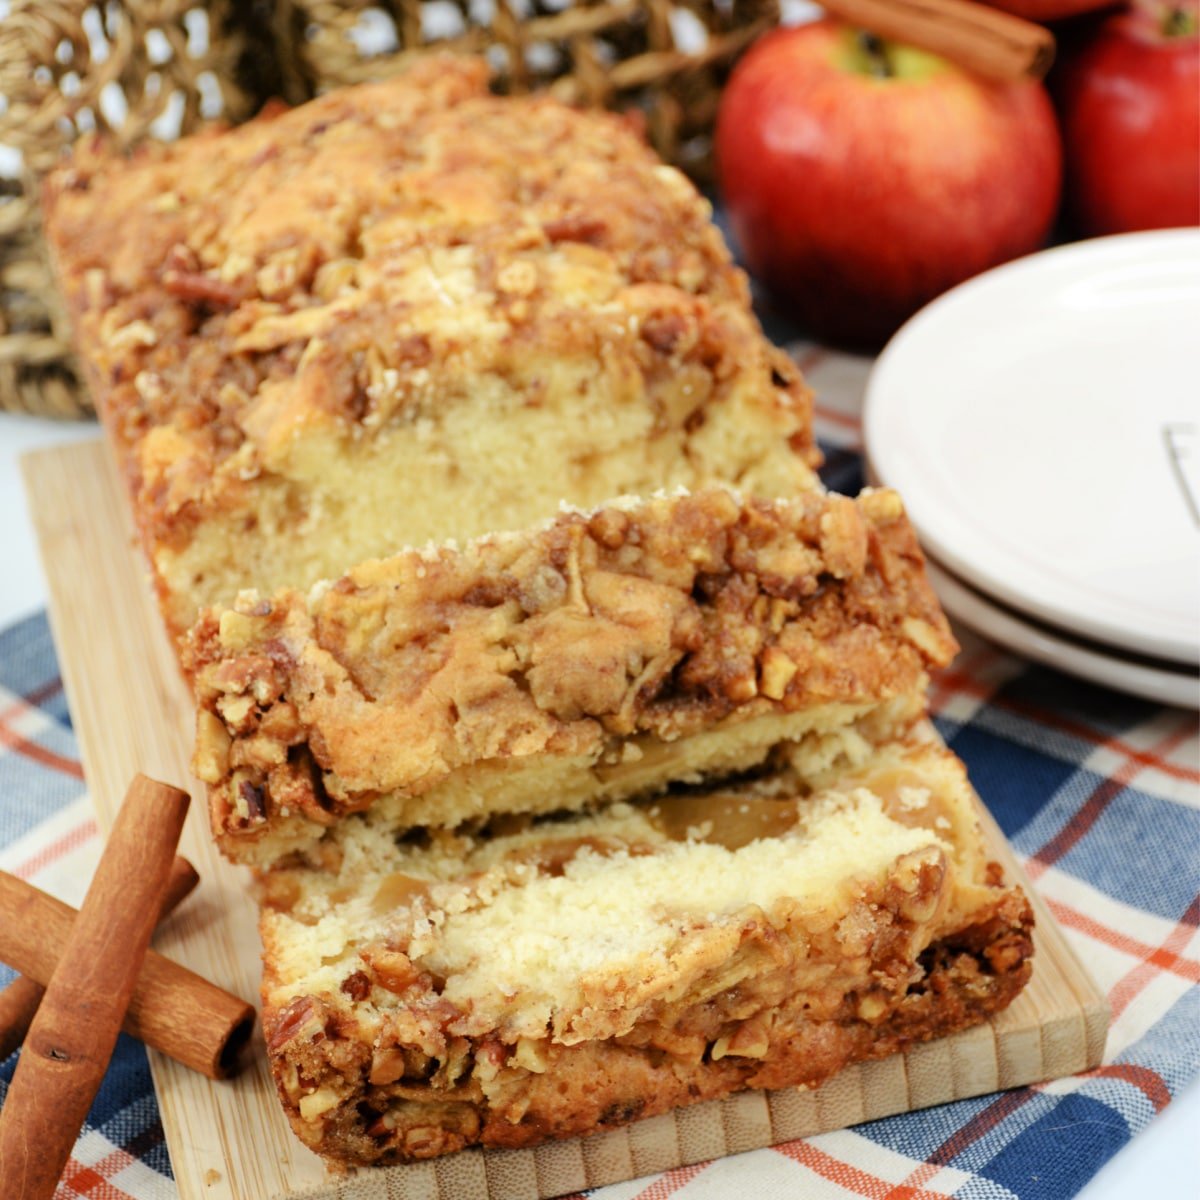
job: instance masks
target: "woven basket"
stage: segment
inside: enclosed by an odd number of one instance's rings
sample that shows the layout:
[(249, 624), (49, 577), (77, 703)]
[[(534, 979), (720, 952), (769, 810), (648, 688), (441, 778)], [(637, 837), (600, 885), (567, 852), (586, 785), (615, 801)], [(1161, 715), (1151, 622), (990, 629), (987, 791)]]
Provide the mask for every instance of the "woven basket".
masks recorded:
[(20, 170), (0, 183), (0, 407), (55, 416), (80, 415), (90, 407), (73, 366), (65, 317), (58, 301), (41, 240), (36, 200), (37, 181), (76, 137), (95, 132), (111, 135), (123, 147), (151, 135), (174, 136), (219, 115), (234, 121), (247, 117), (259, 103), (260, 83), (245, 79), (244, 63), (262, 60), (251, 52), (246, 25), (233, 20), (237, 0), (217, 0), (201, 9), (185, 2), (107, 3), (100, 6), (68, 0), (15, 0), (0, 26), (0, 144), (21, 154)]
[(0, 408), (60, 416), (85, 415), (91, 406), (72, 363), (68, 333), (42, 245), (36, 199), (39, 178), (76, 137), (101, 132), (126, 147), (148, 137), (173, 138), (215, 120), (238, 123), (273, 95), (297, 104), (330, 87), (388, 76), (429, 46), (487, 55), (498, 92), (518, 93), (545, 88), (571, 104), (641, 110), (652, 142), (663, 156), (703, 180), (710, 171), (711, 129), (721, 84), (741, 50), (779, 19), (779, 0), (380, 0), (191, 0), (15, 0), (0, 26), (0, 146), (20, 153), (19, 169), (0, 178)]

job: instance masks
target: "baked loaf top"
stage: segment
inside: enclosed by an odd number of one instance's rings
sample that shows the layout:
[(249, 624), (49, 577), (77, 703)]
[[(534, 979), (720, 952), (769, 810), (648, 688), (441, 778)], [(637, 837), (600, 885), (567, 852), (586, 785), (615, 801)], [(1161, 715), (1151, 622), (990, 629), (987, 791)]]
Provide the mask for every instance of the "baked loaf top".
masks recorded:
[(549, 517), (560, 499), (589, 506), (611, 495), (721, 480), (764, 495), (789, 495), (815, 481), (809, 398), (794, 364), (762, 337), (747, 290), (701, 197), (682, 175), (661, 163), (622, 117), (574, 111), (547, 98), (492, 98), (480, 61), (435, 57), (393, 80), (330, 93), (301, 107), (121, 159), (84, 144), (45, 186), (47, 231), (91, 386), (127, 476), (170, 626), (181, 635), (202, 603), (230, 602), (239, 586), (305, 586), (352, 563), (433, 537), (468, 536)]
[(472, 1144), (519, 1145), (599, 1128), (742, 1087), (814, 1083), (856, 1058), (876, 1056), (977, 1021), (1010, 1001), (1029, 975), (1029, 908), (1019, 889), (1003, 887), (983, 848), (964, 771), (952, 754), (934, 745), (891, 745), (867, 767), (810, 792), (785, 774), (723, 791), (678, 794), (596, 813), (510, 823), (474, 835), (435, 833), (421, 842), (398, 842), (366, 816), (342, 823), (323, 870), (282, 869), (264, 880), (264, 1026), (281, 1095), (300, 1137), (324, 1155), (361, 1162), (423, 1157)]
[[(755, 767), (775, 742), (819, 727), (814, 719), (789, 717), (828, 707), (841, 725), (882, 702), (916, 698), (896, 711), (908, 722), (919, 709), (928, 668), (946, 664), (956, 647), (924, 573), (921, 552), (895, 492), (867, 491), (857, 500), (814, 492), (789, 502), (749, 501), (717, 489), (616, 502), (590, 512), (568, 511), (534, 531), (486, 536), (463, 547), (434, 546), (368, 562), (308, 593), (244, 594), (234, 608), (205, 612), (183, 652), (199, 704), (195, 774), (209, 785), (212, 823), (226, 853), (265, 861), (285, 853), (347, 813), (380, 805), (393, 794), (413, 801), (390, 810), (394, 825), (453, 824), (493, 812), (575, 807), (659, 787), (704, 769), (694, 760), (664, 761), (690, 737), (770, 727), (757, 758), (717, 762), (726, 771)], [(544, 775), (548, 759), (567, 760), (587, 777), (590, 791)], [(444, 785), (474, 767), (481, 769), (453, 793)], [(530, 771), (531, 788), (521, 787), (520, 770)]]

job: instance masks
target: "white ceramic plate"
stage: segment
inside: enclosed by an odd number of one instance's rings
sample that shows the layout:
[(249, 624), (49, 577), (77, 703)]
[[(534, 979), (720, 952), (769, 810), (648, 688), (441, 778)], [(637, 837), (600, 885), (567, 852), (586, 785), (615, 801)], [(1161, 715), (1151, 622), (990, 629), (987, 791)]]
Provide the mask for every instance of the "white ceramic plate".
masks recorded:
[(1055, 631), (1034, 625), (1003, 609), (929, 561), (927, 565), (930, 579), (946, 611), (951, 617), (1000, 645), (1032, 660), (1091, 681), (1153, 701), (1194, 709), (1200, 699), (1200, 674), (1120, 657), (1095, 646), (1074, 642)]
[(882, 353), (868, 383), (864, 416), (865, 447), (874, 476), (899, 490), (929, 551), (967, 583), (1023, 612), (1110, 646), (1191, 665), (1200, 660), (1200, 230), (1173, 230), (1102, 239), (1057, 248), (1002, 266), (948, 292), (910, 320)]

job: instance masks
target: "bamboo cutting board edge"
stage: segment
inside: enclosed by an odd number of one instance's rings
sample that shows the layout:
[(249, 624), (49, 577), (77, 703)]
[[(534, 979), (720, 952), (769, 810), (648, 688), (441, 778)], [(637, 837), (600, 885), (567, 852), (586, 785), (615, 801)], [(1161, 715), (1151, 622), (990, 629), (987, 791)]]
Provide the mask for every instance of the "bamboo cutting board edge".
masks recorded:
[[(1017, 863), (990, 814), (980, 805), (981, 821), (995, 857), (1031, 896), (1037, 922), (1035, 972), (1026, 991), (990, 1023), (876, 1062), (850, 1066), (818, 1089), (743, 1093), (586, 1138), (518, 1151), (470, 1151), (433, 1162), (333, 1176), (294, 1138), (276, 1098), (260, 1037), (245, 1071), (235, 1080), (216, 1084), (151, 1051), (151, 1067), (181, 1200), (257, 1200), (261, 1197), (303, 1197), (307, 1200), (534, 1200), (710, 1159), (909, 1110), (1061, 1076), (1099, 1065), (1107, 1029), (1107, 1005)], [(191, 703), (157, 613), (113, 466), (100, 440), (33, 452), (22, 463), (50, 593), (50, 618), (89, 788), (102, 828), (108, 830), (129, 780), (138, 769), (190, 789), (194, 802), (180, 847), (202, 874), (198, 893), (163, 928), (155, 943), (161, 951), (246, 998), (257, 998), (259, 947), (247, 873), (223, 861), (209, 837), (202, 788), (189, 777)]]

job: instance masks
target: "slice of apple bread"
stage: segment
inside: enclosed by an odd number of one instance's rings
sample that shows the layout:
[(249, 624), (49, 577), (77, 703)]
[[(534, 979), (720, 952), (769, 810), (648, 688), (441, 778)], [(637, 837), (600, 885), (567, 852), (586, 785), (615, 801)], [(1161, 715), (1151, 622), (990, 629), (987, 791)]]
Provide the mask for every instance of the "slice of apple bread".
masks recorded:
[(832, 763), (852, 764), (923, 716), (926, 670), (946, 663), (956, 647), (929, 585), (914, 535), (894, 492), (868, 491), (857, 500), (812, 491), (792, 501), (754, 501), (717, 487), (701, 492), (622, 500), (588, 512), (568, 511), (534, 530), (428, 547), (369, 562), (308, 592), (245, 593), (234, 607), (205, 612), (184, 649), (199, 705), (194, 772), (209, 785), (212, 828), (227, 856), (263, 866), (319, 842), (346, 814), (369, 809), (392, 828), (457, 824), (498, 814), (577, 810), (786, 761), (807, 775)]
[(263, 1022), (279, 1094), (298, 1137), (326, 1158), (355, 1165), (428, 1158), (476, 1144), (512, 1147), (595, 1131), (744, 1088), (816, 1084), (850, 1062), (878, 1057), (981, 1021), (1011, 1002), (1030, 975), (1032, 913), (1020, 888), (1004, 886), (983, 848), (965, 773), (953, 755), (935, 744), (894, 744), (879, 751), (868, 766), (807, 785), (786, 771), (721, 790), (675, 793), (594, 813), (494, 820), (473, 833), (438, 831), (398, 839), (370, 813), (344, 819), (313, 862), (270, 871), (263, 883)]

